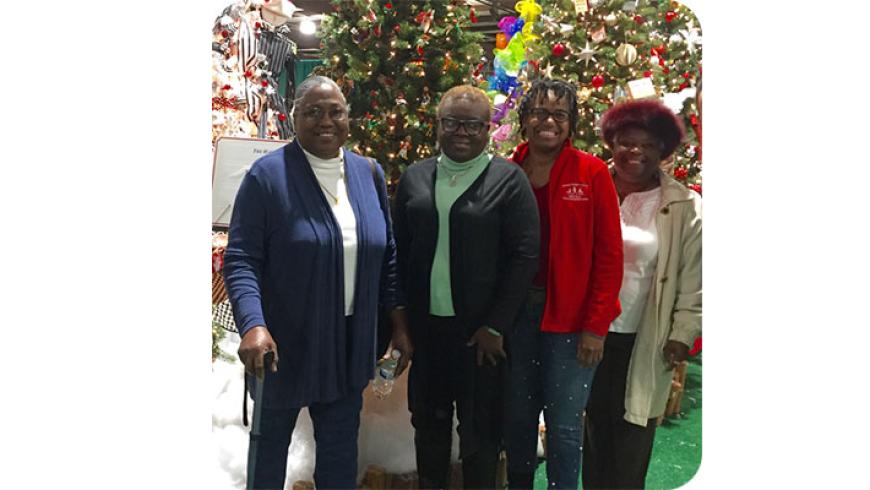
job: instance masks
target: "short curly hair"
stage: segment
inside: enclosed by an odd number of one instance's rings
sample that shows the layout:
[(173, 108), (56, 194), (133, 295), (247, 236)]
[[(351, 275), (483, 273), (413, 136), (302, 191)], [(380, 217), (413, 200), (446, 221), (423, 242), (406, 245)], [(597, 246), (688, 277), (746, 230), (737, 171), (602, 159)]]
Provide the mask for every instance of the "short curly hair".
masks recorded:
[(519, 133), (525, 137), (525, 129), (524, 121), (531, 111), (531, 105), (536, 99), (548, 97), (548, 93), (552, 91), (557, 100), (565, 99), (567, 101), (569, 118), (568, 124), (569, 128), (569, 138), (573, 137), (576, 131), (579, 110), (576, 89), (571, 83), (562, 80), (554, 79), (538, 79), (533, 82), (530, 90), (524, 95), (518, 107)]
[(636, 128), (648, 131), (662, 143), (662, 159), (666, 158), (672, 154), (683, 140), (685, 133), (684, 125), (678, 117), (666, 106), (657, 100), (651, 99), (642, 99), (619, 103), (605, 112), (602, 116), (600, 122), (602, 136), (608, 147), (613, 148), (614, 139), (621, 131), (631, 128)]

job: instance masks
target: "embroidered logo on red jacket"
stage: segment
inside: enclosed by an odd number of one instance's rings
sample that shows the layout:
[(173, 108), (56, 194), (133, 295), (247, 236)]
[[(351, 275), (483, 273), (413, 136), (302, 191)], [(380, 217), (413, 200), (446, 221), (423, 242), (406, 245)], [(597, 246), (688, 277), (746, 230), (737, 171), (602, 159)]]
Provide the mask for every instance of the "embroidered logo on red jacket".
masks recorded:
[(589, 185), (582, 183), (570, 183), (561, 185), (562, 193), (561, 199), (569, 201), (585, 201), (589, 200), (588, 189)]

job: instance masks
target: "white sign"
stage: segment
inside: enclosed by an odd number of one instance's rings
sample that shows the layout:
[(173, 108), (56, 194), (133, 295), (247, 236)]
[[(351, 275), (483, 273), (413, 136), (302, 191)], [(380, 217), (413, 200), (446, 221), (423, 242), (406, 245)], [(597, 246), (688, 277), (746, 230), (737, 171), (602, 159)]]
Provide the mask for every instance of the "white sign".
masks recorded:
[(214, 156), (212, 198), (212, 218), (213, 226), (219, 226), (228, 227), (231, 216), (235, 197), (243, 177), (257, 159), (270, 152), (287, 144), (286, 140), (271, 140), (229, 137), (221, 137), (216, 141)]

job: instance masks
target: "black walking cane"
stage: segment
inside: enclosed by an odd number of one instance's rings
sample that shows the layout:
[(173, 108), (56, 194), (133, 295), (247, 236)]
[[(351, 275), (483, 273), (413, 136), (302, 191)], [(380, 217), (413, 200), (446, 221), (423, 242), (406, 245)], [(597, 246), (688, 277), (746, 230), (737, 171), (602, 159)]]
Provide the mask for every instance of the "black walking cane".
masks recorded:
[[(252, 419), (249, 442), (247, 469), (247, 481), (246, 490), (254, 490), (254, 476), (256, 473), (256, 467), (258, 445), (261, 434), (260, 427), (263, 407), (262, 404), (264, 385), (274, 359), (274, 352), (270, 351), (264, 354), (264, 378), (261, 380), (254, 376), (254, 389), (253, 396), (255, 404)], [(245, 389), (243, 407), (243, 425), (248, 426), (247, 415), (247, 405), (248, 377), (246, 374), (245, 379)]]

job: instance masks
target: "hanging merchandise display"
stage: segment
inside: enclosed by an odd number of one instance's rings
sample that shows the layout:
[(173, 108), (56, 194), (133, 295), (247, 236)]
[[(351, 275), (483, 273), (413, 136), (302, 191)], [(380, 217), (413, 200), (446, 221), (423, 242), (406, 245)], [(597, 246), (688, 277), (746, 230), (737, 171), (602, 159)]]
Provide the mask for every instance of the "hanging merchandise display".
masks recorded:
[[(276, 11), (264, 15), (263, 2), (246, 2), (238, 1), (225, 8), (214, 24), (212, 50), (212, 108), (213, 144), (220, 136), (289, 139), (292, 135), (291, 125), (287, 117), (289, 107), (285, 98), (279, 93), (288, 91), (286, 86), (279, 86), (281, 79), (279, 75), (291, 68), (296, 52), (296, 45), (289, 38), (289, 27), (285, 25), (276, 27), (266, 19), (286, 23), (286, 18), (277, 16)], [(285, 0), (280, 6), (281, 12), (292, 14), (296, 10), (292, 3)]]

